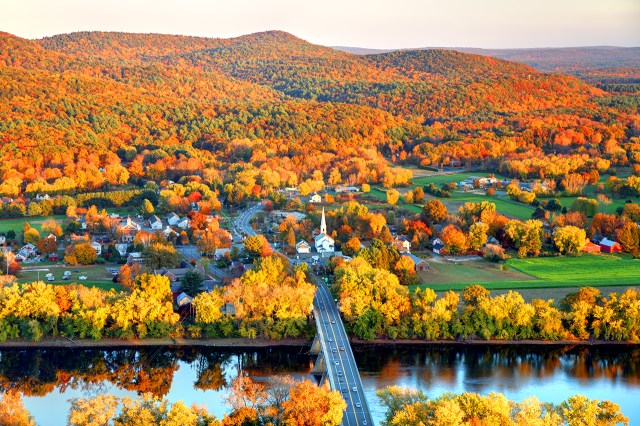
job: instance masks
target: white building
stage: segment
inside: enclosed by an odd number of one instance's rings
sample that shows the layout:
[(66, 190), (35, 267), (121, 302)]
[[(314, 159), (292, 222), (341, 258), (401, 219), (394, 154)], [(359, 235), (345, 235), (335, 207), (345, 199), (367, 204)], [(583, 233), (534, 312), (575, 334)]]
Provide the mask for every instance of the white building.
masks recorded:
[(149, 224), (149, 225), (152, 230), (160, 230), (164, 227), (161, 220), (158, 216), (154, 215), (150, 217)]
[(323, 207), (320, 229), (320, 233), (314, 239), (315, 247), (317, 252), (322, 253), (327, 252), (332, 254), (335, 250), (335, 242), (333, 238), (327, 234), (326, 220), (325, 215), (325, 211)]
[(180, 220), (180, 217), (175, 213), (173, 212), (169, 214), (167, 218), (167, 223), (171, 226), (176, 226), (177, 224)]
[(302, 239), (296, 245), (296, 249), (297, 253), (310, 253), (311, 251), (311, 247), (306, 241)]
[(99, 243), (95, 241), (94, 241), (90, 243), (91, 247), (95, 250), (98, 256), (101, 255), (102, 247), (103, 246)]
[(114, 245), (121, 257), (124, 257), (126, 254), (128, 246), (128, 244), (124, 243), (119, 243)]
[(190, 225), (190, 221), (187, 217), (183, 218), (178, 222), (176, 226), (181, 229), (188, 229)]
[(316, 193), (314, 193), (310, 198), (309, 202), (312, 203), (321, 203), (322, 199), (320, 195)]

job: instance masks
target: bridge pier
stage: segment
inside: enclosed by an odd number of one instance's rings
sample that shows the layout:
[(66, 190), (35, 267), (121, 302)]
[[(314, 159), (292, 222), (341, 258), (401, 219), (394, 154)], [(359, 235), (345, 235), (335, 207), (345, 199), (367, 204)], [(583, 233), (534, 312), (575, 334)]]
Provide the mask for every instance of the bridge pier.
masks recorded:
[(315, 361), (313, 369), (312, 368), (311, 373), (315, 378), (319, 386), (323, 385), (327, 378), (327, 367), (323, 352), (321, 350), (317, 355), (316, 361)]
[(312, 343), (311, 347), (310, 352), (312, 355), (316, 355), (322, 352), (322, 346), (319, 334), (316, 334)]

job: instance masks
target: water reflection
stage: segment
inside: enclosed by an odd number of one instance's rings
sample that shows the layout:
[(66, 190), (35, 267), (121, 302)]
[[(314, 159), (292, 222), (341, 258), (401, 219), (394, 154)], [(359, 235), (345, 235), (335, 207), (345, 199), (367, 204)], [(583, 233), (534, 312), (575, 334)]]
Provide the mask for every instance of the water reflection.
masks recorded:
[[(314, 358), (306, 354), (307, 348), (282, 348), (236, 351), (205, 348), (155, 348), (99, 350), (61, 349), (0, 350), (0, 391), (16, 389), (26, 397), (25, 403), (41, 426), (64, 424), (69, 397), (92, 397), (105, 392), (129, 397), (145, 392), (167, 397), (170, 401), (182, 400), (187, 404), (206, 405), (219, 419), (229, 410), (224, 402), (230, 382), (240, 374), (247, 374), (255, 380), (268, 380), (272, 377), (286, 375), (309, 377)], [(384, 414), (375, 395), (376, 390), (389, 385), (410, 386), (424, 389), (432, 399), (445, 392), (503, 392), (508, 398), (519, 401), (536, 394), (544, 402), (558, 402), (578, 393), (593, 399), (609, 399), (619, 404), (624, 414), (630, 417), (630, 424), (640, 424), (640, 346), (505, 346), (483, 345), (454, 346), (450, 345), (393, 349), (366, 347), (356, 348), (355, 355), (363, 380), (366, 396), (376, 420), (380, 421)]]
[(311, 370), (310, 357), (298, 348), (287, 350), (260, 350), (241, 352), (224, 351), (199, 348), (179, 348), (156, 347), (154, 348), (102, 350), (62, 349), (39, 349), (17, 350), (9, 349), (0, 351), (0, 391), (15, 389), (25, 396), (44, 396), (56, 390), (63, 394), (67, 389), (80, 390), (88, 396), (101, 393), (112, 387), (141, 394), (147, 392), (159, 397), (165, 397), (172, 388), (174, 375), (182, 364), (196, 371), (194, 383), (179, 383), (180, 387), (189, 386), (202, 390), (219, 390), (227, 386), (233, 378), (242, 373), (255, 377), (267, 377), (292, 373), (307, 373)]
[(495, 387), (496, 383), (502, 383), (505, 388), (520, 389), (525, 382), (542, 380), (560, 374), (572, 377), (579, 381), (604, 380), (615, 382), (621, 381), (631, 386), (640, 386), (640, 348), (636, 346), (571, 346), (555, 347), (524, 345), (512, 346), (477, 345), (472, 346), (442, 346), (393, 349), (380, 349), (362, 348), (355, 351), (362, 375), (374, 374), (381, 383), (398, 383), (410, 378), (421, 388), (428, 388), (435, 383), (456, 386), (463, 380), (476, 384), (473, 391), (482, 392), (488, 387)]

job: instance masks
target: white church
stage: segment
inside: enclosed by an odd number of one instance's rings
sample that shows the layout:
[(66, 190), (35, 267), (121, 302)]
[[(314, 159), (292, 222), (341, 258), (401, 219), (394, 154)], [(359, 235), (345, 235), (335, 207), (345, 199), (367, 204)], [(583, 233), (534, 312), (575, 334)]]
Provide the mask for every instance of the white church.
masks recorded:
[(320, 253), (333, 253), (335, 250), (335, 242), (333, 238), (327, 234), (326, 220), (324, 206), (323, 208), (320, 229), (320, 233), (314, 238), (316, 251)]

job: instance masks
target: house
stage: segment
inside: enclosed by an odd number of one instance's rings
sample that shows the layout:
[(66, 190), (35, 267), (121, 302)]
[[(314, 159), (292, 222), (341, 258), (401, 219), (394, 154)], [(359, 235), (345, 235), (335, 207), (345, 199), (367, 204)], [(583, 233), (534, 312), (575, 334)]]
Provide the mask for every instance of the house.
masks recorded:
[(156, 215), (152, 215), (150, 219), (149, 220), (149, 227), (153, 230), (161, 230), (163, 226), (161, 219)]
[(325, 215), (325, 211), (323, 207), (320, 229), (320, 233), (316, 236), (314, 238), (315, 247), (317, 252), (322, 253), (326, 252), (333, 253), (335, 250), (335, 243), (334, 239), (327, 234), (326, 220)]
[(183, 292), (177, 296), (176, 301), (177, 305), (180, 307), (188, 305), (192, 303), (193, 299), (193, 297), (192, 297), (187, 294)]
[(49, 200), (52, 198), (47, 194), (37, 194), (35, 198), (35, 199), (39, 201), (44, 200)]
[(319, 194), (315, 193), (310, 197), (309, 203), (320, 203), (322, 200), (321, 196)]
[(173, 238), (178, 238), (178, 233), (167, 225), (165, 229), (163, 231), (165, 238), (169, 240)]
[(51, 253), (48, 255), (48, 259), (51, 261), (57, 262), (59, 260), (59, 256), (58, 253)]
[(136, 263), (142, 265), (145, 263), (145, 259), (140, 252), (131, 252), (127, 258), (127, 265), (131, 266)]
[(0, 244), (5, 244), (6, 240), (6, 237), (4, 235), (0, 235)]
[(586, 244), (582, 249), (583, 252), (592, 253), (599, 253), (601, 252), (601, 248), (599, 245), (595, 244), (588, 240)]
[(184, 218), (183, 218), (178, 222), (176, 226), (181, 229), (188, 229), (190, 225), (190, 220), (186, 217)]
[(336, 187), (335, 190), (338, 193), (344, 193), (342, 192), (349, 193), (355, 193), (360, 192), (360, 189), (356, 187), (350, 186), (339, 186), (341, 187)]
[(409, 253), (411, 248), (411, 243), (406, 236), (398, 236), (394, 239), (393, 243), (393, 246), (401, 253)]
[(92, 241), (90, 244), (91, 246), (96, 252), (98, 256), (101, 255), (102, 249), (102, 245), (99, 243), (95, 241)]
[(219, 260), (222, 259), (224, 259), (228, 254), (230, 257), (231, 248), (217, 248), (214, 253), (214, 258)]
[(296, 244), (295, 248), (297, 253), (310, 253), (311, 251), (311, 246), (303, 239), (302, 239)]
[(193, 270), (193, 268), (189, 266), (190, 267), (172, 268), (163, 268), (158, 270), (154, 270), (155, 275), (165, 276), (169, 278), (170, 282), (174, 282), (181, 281), (184, 276), (189, 272)]
[(609, 253), (615, 253), (622, 252), (622, 248), (620, 244), (617, 242), (605, 238), (600, 241), (599, 245), (601, 249), (602, 252)]
[(80, 223), (81, 229), (86, 230), (87, 228), (87, 226), (86, 217), (83, 217), (79, 219), (78, 221), (79, 225)]
[(24, 261), (36, 255), (37, 251), (35, 245), (34, 245), (30, 243), (25, 245), (20, 249), (16, 255), (16, 260), (19, 261)]
[(485, 244), (488, 245), (500, 245), (500, 243), (496, 238), (492, 236), (488, 236), (488, 237)]
[(440, 238), (434, 238), (431, 243), (433, 248), (433, 252), (437, 254), (441, 254), (442, 249), (445, 247)]
[(417, 256), (410, 253), (403, 255), (408, 257), (413, 261), (415, 270), (417, 272), (423, 272), (429, 270), (429, 265), (424, 259), (420, 258)]
[(128, 244), (124, 244), (120, 243), (119, 244), (115, 244), (115, 247), (121, 257), (124, 257), (126, 254), (128, 246)]
[(172, 226), (176, 226), (177, 224), (180, 220), (180, 217), (175, 213), (173, 212), (168, 215), (167, 220), (168, 225)]

